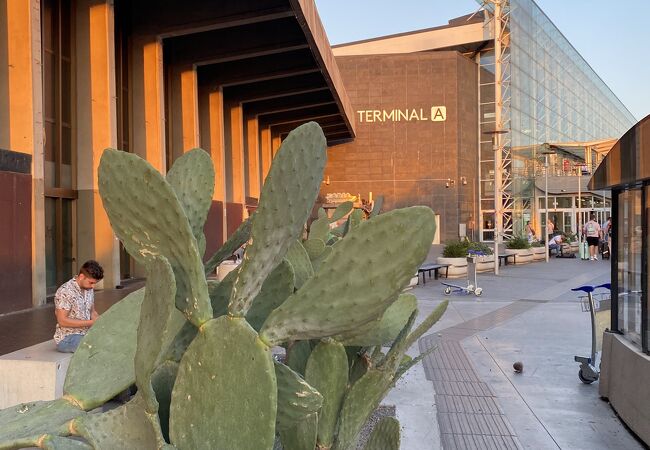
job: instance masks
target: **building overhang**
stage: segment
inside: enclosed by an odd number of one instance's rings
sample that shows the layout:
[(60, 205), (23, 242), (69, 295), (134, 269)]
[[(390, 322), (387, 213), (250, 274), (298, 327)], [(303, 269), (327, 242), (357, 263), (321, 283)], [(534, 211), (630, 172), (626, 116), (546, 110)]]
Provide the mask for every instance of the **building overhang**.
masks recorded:
[(650, 179), (650, 115), (644, 118), (624, 134), (614, 145), (593, 175), (589, 183), (589, 190), (614, 189), (634, 185), (642, 181)]
[(221, 2), (206, 0), (187, 0), (181, 4), (171, 1), (142, 0), (131, 5), (131, 25), (134, 35), (157, 36), (163, 39), (165, 65), (196, 68), (199, 85), (223, 89), (224, 99), (230, 102), (241, 103), (245, 114), (262, 118), (269, 116), (281, 118), (280, 112), (290, 112), (298, 124), (319, 118), (311, 113), (319, 107), (327, 106), (330, 117), (340, 125), (336, 134), (326, 135), (328, 141), (338, 140), (342, 133), (347, 140), (355, 137), (353, 109), (347, 95), (326, 35), (313, 0), (229, 0)]

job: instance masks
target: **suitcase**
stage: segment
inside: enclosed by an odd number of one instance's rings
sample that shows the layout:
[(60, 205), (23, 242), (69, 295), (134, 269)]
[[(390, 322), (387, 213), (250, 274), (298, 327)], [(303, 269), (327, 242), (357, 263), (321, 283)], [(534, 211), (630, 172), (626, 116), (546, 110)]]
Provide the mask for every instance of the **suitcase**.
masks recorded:
[(588, 245), (586, 241), (581, 241), (579, 244), (579, 256), (581, 260), (587, 260), (590, 258)]
[(601, 240), (599, 243), (599, 252), (601, 256), (602, 259), (610, 259), (610, 252), (606, 240)]

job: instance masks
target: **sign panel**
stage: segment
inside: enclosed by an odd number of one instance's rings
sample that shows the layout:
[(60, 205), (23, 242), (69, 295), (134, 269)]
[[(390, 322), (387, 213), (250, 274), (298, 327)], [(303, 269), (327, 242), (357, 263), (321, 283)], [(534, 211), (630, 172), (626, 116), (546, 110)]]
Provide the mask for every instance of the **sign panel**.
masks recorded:
[(442, 121), (446, 121), (446, 106), (433, 106), (429, 108), (414, 108), (383, 110), (360, 110), (356, 111), (358, 116), (359, 123), (382, 122), (402, 122), (431, 121), (435, 122)]

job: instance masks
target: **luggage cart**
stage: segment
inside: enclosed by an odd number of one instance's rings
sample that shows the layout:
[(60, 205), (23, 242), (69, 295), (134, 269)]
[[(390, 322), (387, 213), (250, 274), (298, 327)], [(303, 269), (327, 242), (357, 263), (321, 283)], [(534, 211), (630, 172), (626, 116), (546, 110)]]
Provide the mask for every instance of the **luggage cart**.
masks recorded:
[[(609, 325), (611, 320), (611, 283), (607, 283), (595, 286), (587, 285), (572, 289), (572, 291), (580, 291), (587, 294), (579, 297), (582, 312), (589, 312), (591, 320), (591, 334), (592, 340), (590, 357), (574, 356), (574, 360), (580, 364), (580, 368), (578, 374), (579, 379), (586, 384), (591, 384), (599, 378), (603, 334), (605, 330)], [(608, 292), (594, 292), (598, 289), (606, 289)]]
[(453, 292), (458, 293), (462, 293), (466, 295), (474, 294), (476, 297), (481, 296), (483, 290), (478, 286), (476, 266), (479, 254), (474, 254), (467, 257), (467, 286), (462, 286), (445, 282), (440, 283), (445, 286), (444, 293), (445, 295), (449, 295)]

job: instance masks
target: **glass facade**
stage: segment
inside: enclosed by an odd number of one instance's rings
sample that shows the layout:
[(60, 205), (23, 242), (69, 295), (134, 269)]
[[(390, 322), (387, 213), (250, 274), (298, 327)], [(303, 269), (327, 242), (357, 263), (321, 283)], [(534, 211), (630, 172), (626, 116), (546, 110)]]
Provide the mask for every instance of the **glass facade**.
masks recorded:
[[(533, 0), (509, 0), (504, 8), (506, 31), (501, 40), (505, 44), (501, 63), (503, 67), (501, 127), (509, 133), (504, 135), (505, 154), (511, 157), (503, 165), (511, 180), (504, 185), (505, 193), (504, 229), (507, 235), (521, 233), (534, 201), (534, 171), (530, 170), (531, 162), (537, 159), (544, 143), (588, 142), (606, 139), (617, 139), (637, 122), (634, 117), (555, 26)], [(481, 200), (494, 201), (494, 191), (487, 188), (494, 175), (494, 157), (489, 135), (482, 134), (496, 128), (495, 117), (494, 75), (495, 59), (493, 47), (487, 47), (478, 55), (479, 71), (480, 119), (481, 137), (480, 148)], [(597, 156), (589, 154), (578, 158), (583, 162), (597, 163)], [(482, 209), (482, 217), (493, 215), (493, 209)]]

